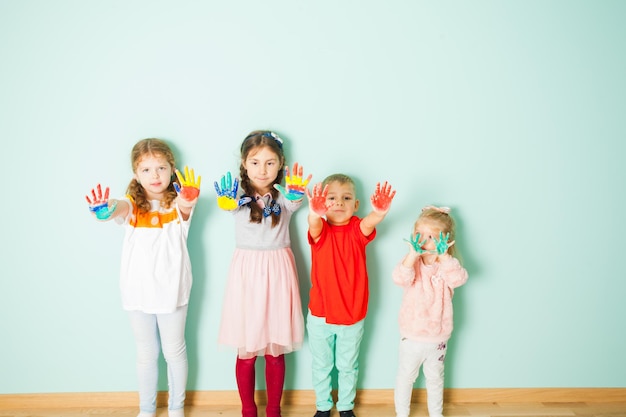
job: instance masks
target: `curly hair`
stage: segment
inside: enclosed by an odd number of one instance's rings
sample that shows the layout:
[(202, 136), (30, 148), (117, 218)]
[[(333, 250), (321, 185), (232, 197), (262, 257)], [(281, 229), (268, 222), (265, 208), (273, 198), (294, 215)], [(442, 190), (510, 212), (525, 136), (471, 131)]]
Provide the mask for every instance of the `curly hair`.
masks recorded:
[[(173, 172), (175, 169), (175, 160), (173, 152), (167, 143), (161, 139), (151, 138), (141, 140), (135, 144), (131, 152), (131, 164), (133, 172), (135, 172), (142, 158), (146, 156), (164, 157), (170, 165)], [(145, 190), (141, 184), (134, 178), (130, 182), (127, 188), (127, 194), (134, 200), (139, 212), (148, 212), (151, 208), (151, 204), (146, 195)], [(179, 181), (174, 174), (170, 183), (166, 191), (164, 199), (161, 201), (161, 205), (166, 208), (170, 208), (177, 195), (173, 183)]]
[[(240, 186), (245, 194), (252, 196), (256, 193), (244, 166), (244, 162), (248, 157), (251, 152), (255, 152), (264, 147), (268, 148), (278, 156), (280, 165), (277, 176), (272, 184), (280, 184), (284, 177), (285, 156), (282, 147), (282, 143), (273, 136), (271, 131), (261, 130), (251, 132), (243, 141), (240, 150), (241, 155), (240, 174)], [(261, 223), (263, 218), (263, 211), (261, 207), (256, 204), (250, 204), (250, 222), (255, 223)], [(273, 186), (270, 191), (272, 199), (276, 200), (279, 193)], [(280, 221), (280, 216), (272, 216), (272, 227), (275, 227)]]

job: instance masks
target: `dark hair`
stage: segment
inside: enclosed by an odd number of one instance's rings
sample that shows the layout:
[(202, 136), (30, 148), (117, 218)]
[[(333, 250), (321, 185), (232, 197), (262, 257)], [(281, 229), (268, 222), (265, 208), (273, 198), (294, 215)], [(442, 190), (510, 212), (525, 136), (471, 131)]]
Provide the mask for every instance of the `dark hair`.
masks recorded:
[[(282, 144), (282, 140), (275, 133), (265, 130), (258, 130), (250, 133), (243, 141), (240, 150), (241, 155), (240, 174), (240, 185), (245, 195), (253, 196), (256, 192), (252, 184), (245, 168), (244, 163), (250, 153), (255, 150), (259, 150), (260, 148), (267, 147), (278, 156), (280, 164), (278, 172), (273, 184), (279, 184), (283, 181), (284, 173), (285, 159)], [(261, 207), (256, 204), (250, 204), (250, 222), (257, 223), (261, 223), (263, 218), (263, 211)], [(270, 191), (273, 200), (277, 200), (279, 192), (273, 186)], [(272, 227), (274, 227), (280, 222), (280, 216), (272, 215)]]
[[(175, 159), (172, 150), (166, 142), (160, 139), (152, 138), (147, 138), (137, 142), (132, 149), (131, 154), (131, 164), (133, 172), (135, 172), (139, 163), (144, 156), (149, 156), (164, 157), (170, 165), (174, 173), (175, 167)], [(151, 204), (146, 195), (145, 190), (141, 184), (134, 178), (130, 182), (127, 188), (127, 193), (134, 201), (140, 212), (149, 212), (151, 208)], [(162, 207), (169, 208), (177, 196), (173, 183), (178, 181), (174, 175), (165, 193), (164, 198), (161, 202)]]

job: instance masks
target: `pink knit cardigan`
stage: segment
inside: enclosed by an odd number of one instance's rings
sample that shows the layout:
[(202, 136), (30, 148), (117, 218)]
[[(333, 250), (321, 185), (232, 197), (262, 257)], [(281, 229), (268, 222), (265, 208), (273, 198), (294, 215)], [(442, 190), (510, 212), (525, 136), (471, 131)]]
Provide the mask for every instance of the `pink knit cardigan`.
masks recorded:
[(404, 288), (403, 297), (398, 319), (401, 337), (428, 343), (437, 343), (446, 341), (450, 338), (453, 328), (453, 306), (452, 301), (454, 289), (464, 284), (468, 278), (467, 271), (462, 267), (457, 259), (449, 256), (440, 257), (440, 261), (430, 265), (425, 265), (420, 256), (412, 268), (404, 267), (400, 261), (394, 269), (392, 274), (394, 283)]

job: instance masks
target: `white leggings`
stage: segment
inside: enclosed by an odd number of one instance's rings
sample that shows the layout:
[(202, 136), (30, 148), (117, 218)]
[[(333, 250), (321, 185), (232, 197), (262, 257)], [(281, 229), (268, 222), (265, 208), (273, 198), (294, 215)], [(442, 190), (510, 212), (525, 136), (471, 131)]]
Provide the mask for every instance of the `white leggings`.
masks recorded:
[(447, 349), (447, 342), (435, 343), (423, 343), (403, 338), (400, 343), (399, 352), (399, 363), (394, 394), (396, 417), (408, 417), (409, 415), (413, 385), (419, 374), (419, 369), (423, 366), (427, 392), (427, 404), (430, 417), (441, 417), (443, 410), (444, 372), (444, 361)]
[(179, 308), (174, 312), (167, 314), (149, 314), (138, 311), (130, 311), (129, 315), (131, 324), (136, 341), (137, 355), (137, 367), (140, 407), (140, 411), (144, 413), (155, 413), (158, 384), (158, 363), (161, 346), (167, 366), (169, 393), (168, 410), (175, 410), (182, 409), (184, 404), (188, 372), (188, 365), (185, 338), (185, 327), (187, 312), (187, 305)]

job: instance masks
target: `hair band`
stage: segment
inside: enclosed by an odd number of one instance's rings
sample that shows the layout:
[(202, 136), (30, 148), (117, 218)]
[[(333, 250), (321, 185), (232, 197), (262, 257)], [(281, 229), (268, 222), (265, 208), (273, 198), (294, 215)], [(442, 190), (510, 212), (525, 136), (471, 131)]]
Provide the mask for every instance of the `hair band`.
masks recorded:
[(262, 136), (273, 139), (277, 142), (278, 146), (282, 149), (283, 144), (283, 140), (275, 133), (271, 131), (270, 131), (262, 133)]
[(449, 214), (451, 210), (449, 207), (441, 207), (431, 206), (427, 206), (422, 209), (422, 212), (429, 209), (442, 213), (447, 214)]

